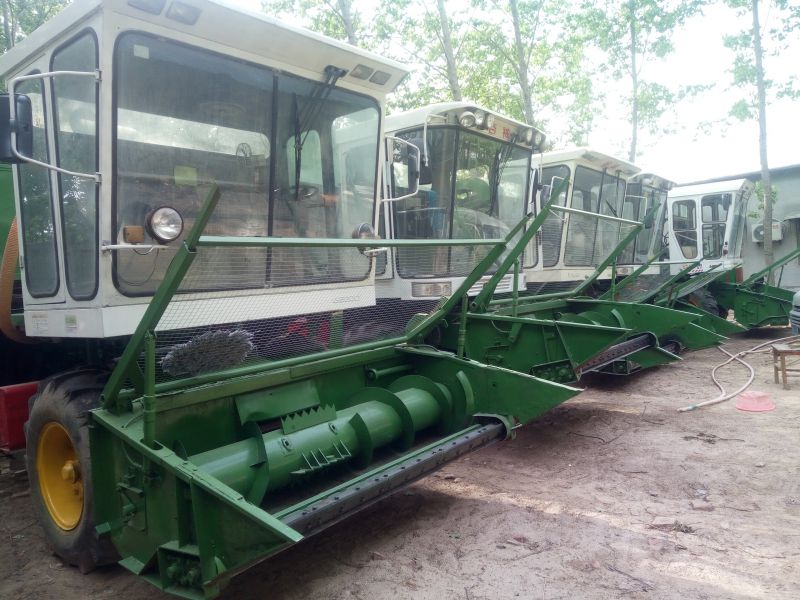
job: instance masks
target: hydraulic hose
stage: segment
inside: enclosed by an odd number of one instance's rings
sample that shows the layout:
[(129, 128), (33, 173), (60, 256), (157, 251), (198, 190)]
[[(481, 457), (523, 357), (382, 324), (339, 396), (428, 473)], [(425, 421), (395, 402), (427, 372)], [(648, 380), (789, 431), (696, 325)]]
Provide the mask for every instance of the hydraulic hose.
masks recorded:
[(17, 222), (15, 217), (11, 222), (0, 266), (0, 331), (9, 339), (18, 343), (36, 343), (36, 341), (28, 337), (13, 325), (11, 318), (13, 289), (19, 255)]
[[(763, 352), (768, 351), (764, 346), (782, 342), (790, 342), (800, 340), (800, 335), (794, 335), (774, 340), (769, 340), (758, 345), (750, 349), (733, 355), (722, 347), (717, 348), (730, 358), (726, 361), (714, 367), (711, 373), (712, 380), (721, 392), (719, 396), (710, 400), (680, 408), (677, 412), (687, 412), (726, 401), (738, 395), (747, 389), (752, 383), (755, 377), (755, 370), (750, 364), (741, 359), (748, 354)], [(715, 376), (719, 369), (729, 364), (734, 361), (736, 361), (745, 366), (750, 372), (747, 382), (733, 393), (726, 393), (725, 389)]]

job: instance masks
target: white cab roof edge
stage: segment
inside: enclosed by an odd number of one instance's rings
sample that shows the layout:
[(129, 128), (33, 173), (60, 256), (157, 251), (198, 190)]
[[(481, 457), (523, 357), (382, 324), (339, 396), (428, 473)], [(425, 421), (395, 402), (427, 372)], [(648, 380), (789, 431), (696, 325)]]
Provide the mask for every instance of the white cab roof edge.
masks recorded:
[(670, 190), (677, 186), (677, 183), (659, 175), (651, 172), (641, 172), (633, 176), (629, 181), (629, 183), (641, 183), (661, 190), (665, 189)]
[(606, 168), (611, 171), (619, 171), (627, 178), (639, 173), (641, 169), (635, 165), (627, 161), (595, 150), (587, 147), (578, 147), (542, 153), (544, 154), (540, 155), (540, 162), (542, 166), (546, 166), (574, 160), (579, 161), (586, 161), (600, 167)]
[(423, 125), (432, 116), (459, 110), (481, 110), (519, 127), (532, 127), (538, 131), (542, 131), (536, 127), (509, 117), (495, 110), (489, 109), (468, 100), (428, 104), (423, 107), (389, 115), (385, 119), (387, 132), (393, 132)]
[(744, 188), (751, 188), (755, 185), (748, 179), (736, 179), (732, 180), (675, 187), (669, 193), (669, 199), (697, 196), (709, 194), (729, 192), (737, 192)]
[[(287, 24), (267, 15), (233, 6), (224, 0), (192, 0), (191, 5), (201, 9), (200, 17), (195, 25), (187, 25), (165, 17), (171, 3), (167, 0), (159, 16), (130, 6), (127, 0), (76, 0), (44, 24), (0, 58), (0, 77), (14, 73), (34, 56), (66, 33), (78, 29), (90, 14), (100, 10), (109, 10), (207, 39), (243, 51), (267, 55), (259, 47), (259, 43), (269, 48), (269, 56), (302, 69), (322, 72), (325, 66), (332, 64), (351, 71), (358, 63), (388, 73), (390, 77), (384, 85), (348, 76), (344, 78), (349, 84), (384, 94), (391, 92), (410, 72), (409, 68), (398, 62), (348, 44), (299, 27)], [(299, 53), (295, 43), (285, 43), (287, 39), (294, 41), (300, 35), (312, 50)]]
[(83, 21), (94, 12), (100, 9), (102, 0), (75, 0), (31, 33), (0, 57), (0, 77), (6, 77), (16, 71), (19, 67), (28, 62), (45, 47), (51, 45), (54, 38), (60, 37), (66, 32), (78, 28)]

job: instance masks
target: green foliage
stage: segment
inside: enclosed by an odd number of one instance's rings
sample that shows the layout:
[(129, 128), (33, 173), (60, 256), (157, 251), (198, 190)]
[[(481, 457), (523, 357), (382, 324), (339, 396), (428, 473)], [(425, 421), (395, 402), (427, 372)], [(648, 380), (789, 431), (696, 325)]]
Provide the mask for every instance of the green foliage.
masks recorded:
[[(724, 36), (723, 44), (734, 53), (731, 69), (732, 87), (738, 89), (741, 95), (730, 108), (729, 116), (736, 120), (747, 121), (758, 118), (758, 99), (757, 88), (760, 78), (763, 83), (767, 104), (778, 98), (800, 98), (800, 88), (796, 75), (791, 75), (780, 81), (771, 80), (767, 75), (767, 67), (763, 66), (760, 72), (756, 61), (755, 38), (751, 22), (752, 14), (752, 0), (724, 0), (725, 4), (736, 12), (747, 23), (742, 31)], [(762, 51), (764, 59), (781, 55), (796, 47), (800, 42), (800, 5), (793, 5), (786, 0), (765, 0), (759, 11), (763, 19), (760, 28)]]
[[(565, 114), (569, 117), (570, 129), (567, 135), (575, 142), (588, 136), (594, 113), (598, 111), (602, 98), (593, 92), (592, 72), (587, 67), (585, 57), (586, 38), (570, 24), (576, 17), (575, 9), (570, 6), (536, 0), (500, 3), (489, 0), (473, 0), (473, 27), (477, 44), (471, 50), (479, 58), (467, 86), (477, 92), (466, 94), (519, 119), (545, 126), (541, 115), (546, 112)], [(519, 43), (515, 40), (518, 31)]]
[(408, 0), (380, 0), (376, 8), (374, 18), (367, 22), (352, 0), (262, 0), (262, 11), (277, 18), (300, 17), (305, 27), (333, 38), (348, 42), (363, 48), (387, 54), (389, 45), (397, 32), (396, 23), (402, 19)]
[[(754, 186), (754, 192), (758, 202), (758, 204), (755, 210), (748, 212), (748, 215), (751, 219), (760, 220), (763, 216), (765, 205), (765, 189), (762, 181), (757, 181)], [(770, 195), (771, 199), (771, 204), (774, 205), (778, 199), (776, 186), (771, 185), (771, 191)]]
[(0, 17), (3, 26), (0, 32), (0, 43), (4, 52), (12, 47), (29, 33), (37, 28), (67, 5), (71, 0), (0, 0), (0, 7), (2, 11)]
[(701, 90), (691, 87), (673, 90), (645, 78), (645, 66), (655, 59), (663, 59), (674, 50), (672, 39), (675, 32), (686, 20), (700, 12), (705, 0), (629, 0), (622, 2), (615, 0), (582, 0), (582, 9), (576, 24), (585, 34), (586, 38), (605, 54), (605, 71), (617, 80), (626, 79), (630, 81), (630, 89), (626, 100), (630, 110), (632, 129), (631, 137), (630, 160), (635, 160), (637, 132), (644, 126), (652, 132), (658, 131), (658, 121), (672, 104), (684, 97)]
[[(577, 31), (573, 24), (578, 15), (575, 5), (564, 6), (542, 0), (519, 0), (515, 2), (520, 40), (519, 49), (516, 44), (511, 2), (499, 0), (472, 0), (469, 6), (444, 3), (451, 38), (454, 68), (462, 97), (520, 120), (534, 121), (539, 127), (545, 127), (544, 113), (566, 115), (568, 124), (563, 141), (581, 142), (585, 140), (604, 100), (596, 91), (595, 74), (587, 66), (585, 32)], [(381, 0), (366, 25), (361, 14), (351, 9), (358, 45), (407, 63), (418, 63), (423, 69), (411, 75), (389, 99), (390, 110), (405, 110), (436, 102), (451, 101), (455, 96), (448, 74), (441, 16), (434, 2), (419, 0)], [(265, 11), (275, 16), (299, 15), (308, 28), (336, 38), (347, 40), (339, 2), (332, 0), (268, 0), (263, 3)]]

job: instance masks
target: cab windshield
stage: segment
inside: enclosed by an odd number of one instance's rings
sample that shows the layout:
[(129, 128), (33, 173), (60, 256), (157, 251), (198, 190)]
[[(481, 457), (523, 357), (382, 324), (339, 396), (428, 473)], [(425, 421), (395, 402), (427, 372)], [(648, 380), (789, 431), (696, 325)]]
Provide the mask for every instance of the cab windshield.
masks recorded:
[[(417, 195), (394, 203), (394, 229), (397, 239), (483, 239), (502, 238), (524, 216), (528, 192), (531, 153), (529, 149), (456, 127), (428, 127), (427, 142), (430, 170), (430, 183), (421, 184)], [(401, 277), (436, 277), (466, 275), (487, 252), (486, 247), (400, 248), (397, 254), (397, 268)], [(422, 141), (422, 128), (398, 134), (401, 139)], [(396, 185), (396, 195), (404, 193)]]
[[(619, 242), (620, 225), (581, 215), (569, 215), (564, 256), (564, 265), (569, 266), (596, 266), (612, 252)], [(620, 177), (606, 171), (600, 171), (581, 166), (576, 167), (572, 191), (571, 207), (592, 213), (615, 217), (621, 217), (626, 184)]]
[[(618, 263), (623, 264), (643, 264), (661, 250), (660, 238), (666, 205), (667, 191), (637, 184), (629, 186), (623, 207), (622, 217), (629, 220), (644, 221), (643, 226), (633, 243), (629, 244), (621, 254)], [(653, 211), (650, 219), (645, 221), (645, 215)], [(653, 207), (659, 207), (654, 211)]]
[[(380, 112), (376, 100), (337, 88), (325, 90), (326, 83), (303, 79), (171, 41), (139, 33), (122, 34), (115, 48), (114, 107), (115, 143), (114, 233), (118, 244), (142, 242), (156, 244), (146, 223), (151, 212), (166, 205), (178, 211), (185, 222), (180, 238), (151, 252), (125, 251), (115, 252), (114, 279), (119, 290), (126, 295), (152, 294), (160, 282), (177, 246), (190, 230), (212, 182), (221, 186), (221, 199), (205, 232), (210, 235), (316, 238), (347, 238), (360, 223), (372, 223), (376, 183)], [(369, 260), (354, 249), (275, 248), (270, 250), (203, 248), (185, 285), (194, 290), (243, 289), (361, 280), (369, 276)]]

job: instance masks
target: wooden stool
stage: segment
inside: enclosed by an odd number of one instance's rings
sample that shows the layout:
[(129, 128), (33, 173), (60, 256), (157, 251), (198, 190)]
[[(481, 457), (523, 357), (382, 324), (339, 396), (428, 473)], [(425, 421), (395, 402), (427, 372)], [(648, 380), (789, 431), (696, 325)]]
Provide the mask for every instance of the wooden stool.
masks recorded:
[[(772, 344), (774, 376), (775, 383), (779, 383), (779, 372), (781, 373), (781, 377), (784, 389), (788, 390), (790, 388), (787, 382), (787, 372), (793, 372), (800, 373), (800, 368), (788, 368), (786, 362), (786, 356), (795, 356), (800, 357), (800, 346), (784, 343)], [(797, 363), (797, 361), (788, 364), (791, 366)]]

